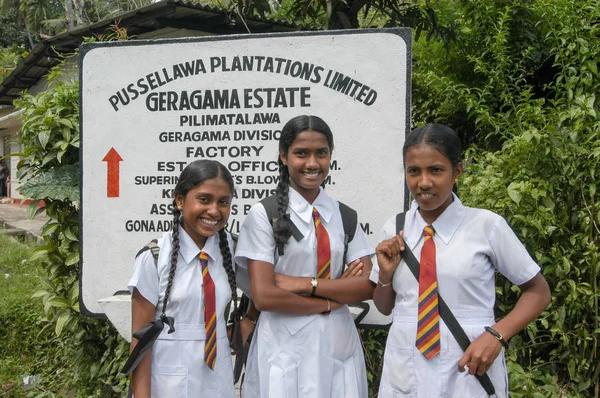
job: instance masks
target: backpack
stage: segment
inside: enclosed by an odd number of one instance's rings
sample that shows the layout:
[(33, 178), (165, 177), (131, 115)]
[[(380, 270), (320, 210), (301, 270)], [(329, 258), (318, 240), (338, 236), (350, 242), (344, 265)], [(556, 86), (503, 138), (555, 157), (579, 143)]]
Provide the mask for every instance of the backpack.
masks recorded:
[[(348, 244), (353, 240), (358, 222), (357, 212), (353, 209), (341, 202), (338, 202), (343, 224), (344, 234), (344, 253), (343, 258), (344, 266), (346, 263), (346, 256), (348, 248)], [(266, 211), (271, 227), (278, 216), (278, 212), (277, 195), (272, 195), (260, 201)], [(292, 221), (292, 236), (298, 241), (302, 240), (304, 237)], [(278, 251), (280, 256), (284, 254), (284, 249), (283, 245), (278, 245)]]
[(153, 257), (155, 267), (156, 266), (157, 266), (160, 248), (157, 244), (158, 243), (157, 239), (153, 239), (138, 252), (135, 257), (137, 258), (139, 255), (148, 250), (150, 250)]

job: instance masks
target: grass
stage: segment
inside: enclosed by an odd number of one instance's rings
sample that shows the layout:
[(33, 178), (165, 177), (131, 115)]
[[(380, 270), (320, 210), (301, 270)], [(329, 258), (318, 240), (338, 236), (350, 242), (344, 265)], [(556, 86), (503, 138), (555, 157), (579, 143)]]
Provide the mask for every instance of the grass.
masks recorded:
[[(45, 274), (39, 263), (31, 263), (28, 259), (35, 246), (27, 243), (21, 243), (6, 235), (0, 233), (0, 337), (0, 397), (39, 397), (64, 396), (68, 395), (50, 393), (48, 386), (53, 384), (65, 361), (62, 346), (51, 329), (46, 328), (47, 322), (43, 320), (43, 308), (40, 300), (32, 298), (33, 293), (41, 288), (40, 280)], [(42, 379), (40, 383), (28, 389), (24, 389), (23, 378), (32, 375), (40, 375)]]

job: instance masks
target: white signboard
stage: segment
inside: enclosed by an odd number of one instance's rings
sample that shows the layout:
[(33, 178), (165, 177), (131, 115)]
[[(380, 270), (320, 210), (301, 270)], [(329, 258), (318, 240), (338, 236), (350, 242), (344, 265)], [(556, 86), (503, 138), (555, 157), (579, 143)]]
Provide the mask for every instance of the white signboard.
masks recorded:
[(179, 174), (188, 163), (197, 159), (215, 159), (227, 166), (234, 176), (236, 188), (228, 230), (237, 234), (251, 205), (274, 192), (279, 177), (277, 164), (278, 140), (283, 125), (292, 117), (302, 114), (314, 114), (324, 119), (333, 130), (335, 146), (326, 189), (330, 195), (357, 210), (362, 227), (375, 245), (382, 225), (392, 215), (403, 210), (405, 197), (402, 169), (402, 147), (409, 122), (410, 90), (410, 29), (400, 28), (385, 30), (343, 31), (286, 34), (230, 36), (168, 40), (84, 44), (81, 49), (82, 202), (81, 209), (81, 310), (89, 315), (102, 315), (98, 301), (125, 289), (131, 273), (135, 255), (143, 245), (171, 228), (173, 192)]

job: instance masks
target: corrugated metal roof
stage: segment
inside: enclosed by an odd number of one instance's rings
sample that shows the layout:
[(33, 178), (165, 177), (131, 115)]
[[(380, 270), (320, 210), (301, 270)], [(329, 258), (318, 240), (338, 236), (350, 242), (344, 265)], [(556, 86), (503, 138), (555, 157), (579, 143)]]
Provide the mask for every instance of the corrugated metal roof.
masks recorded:
[(19, 97), (24, 90), (33, 86), (54, 66), (60, 62), (63, 54), (72, 54), (83, 41), (83, 37), (92, 37), (98, 34), (105, 34), (107, 29), (118, 21), (118, 26), (127, 29), (128, 36), (138, 36), (162, 29), (170, 28), (175, 29), (184, 29), (218, 35), (253, 33), (285, 32), (302, 30), (298, 26), (285, 21), (263, 18), (241, 18), (236, 12), (209, 6), (174, 0), (165, 0), (80, 28), (61, 34), (38, 43), (30, 53), (0, 85), (0, 105), (12, 105), (13, 100)]

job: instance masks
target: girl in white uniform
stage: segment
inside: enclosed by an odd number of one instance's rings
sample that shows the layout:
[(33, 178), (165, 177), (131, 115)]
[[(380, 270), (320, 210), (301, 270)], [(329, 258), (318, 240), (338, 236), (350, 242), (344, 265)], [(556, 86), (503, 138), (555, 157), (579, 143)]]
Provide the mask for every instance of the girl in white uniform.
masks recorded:
[[(383, 370), (378, 398), (410, 397), (429, 398), (441, 397), (476, 398), (488, 396), (474, 375), (487, 373), (493, 383), (497, 397), (508, 398), (508, 382), (502, 347), (507, 340), (521, 330), (544, 310), (550, 301), (550, 290), (539, 268), (503, 218), (487, 210), (465, 207), (452, 192), (453, 186), (462, 172), (460, 141), (455, 132), (446, 126), (435, 124), (428, 124), (413, 131), (407, 138), (403, 150), (406, 181), (414, 201), (406, 215), (403, 233), (396, 235), (396, 216), (392, 217), (383, 227), (381, 242), (376, 249), (377, 263), (370, 277), (377, 285), (373, 296), (378, 309), (385, 314), (393, 313), (393, 321), (386, 345)], [(445, 301), (472, 342), (464, 353), (443, 321), (439, 321), (439, 352), (428, 360), (416, 347), (419, 284), (401, 257), (405, 243), (419, 260), (424, 244), (424, 226), (432, 226), (436, 264), (438, 293)], [(495, 286), (494, 278), (496, 270), (521, 288), (522, 293), (514, 309), (504, 318), (496, 323), (494, 318)], [(436, 346), (437, 337), (430, 342)]]
[[(278, 216), (272, 226), (263, 205), (259, 203), (252, 207), (243, 224), (236, 249), (236, 259), (239, 267), (248, 267), (252, 297), (255, 306), (261, 313), (250, 348), (242, 394), (243, 398), (303, 398), (367, 397), (367, 384), (365, 363), (359, 337), (347, 304), (354, 303), (370, 298), (374, 287), (367, 277), (372, 267), (370, 256), (374, 253), (362, 229), (357, 225), (355, 236), (348, 246), (346, 257), (355, 269), (354, 276), (342, 275), (344, 251), (344, 231), (338, 202), (329, 197), (321, 187), (329, 171), (333, 141), (332, 133), (324, 121), (314, 116), (299, 116), (290, 120), (283, 128), (279, 146), (280, 181), (276, 191), (278, 202)], [(318, 257), (316, 228), (313, 219), (313, 209), (317, 210), (330, 240), (331, 279), (316, 278)], [(292, 236), (292, 222), (304, 236), (299, 242)], [(284, 246), (283, 256), (279, 253), (278, 244)]]
[[(132, 387), (135, 398), (200, 397), (235, 398), (231, 357), (224, 316), (226, 306), (236, 294), (235, 277), (232, 265), (231, 237), (224, 228), (229, 216), (234, 186), (232, 176), (224, 166), (216, 161), (199, 160), (191, 163), (183, 170), (174, 191), (174, 230), (163, 235), (157, 242), (160, 249), (157, 265), (149, 249), (140, 254), (136, 260), (134, 272), (128, 286), (132, 294), (132, 330), (136, 331), (149, 322), (159, 318), (166, 304), (166, 314), (175, 320), (175, 332), (169, 334), (167, 326), (155, 342), (152, 348), (132, 374)], [(208, 273), (214, 285), (216, 308), (216, 360), (211, 370), (205, 357), (206, 330), (205, 325), (205, 286), (201, 264), (208, 256)], [(137, 339), (132, 338), (132, 350), (137, 343)], [(200, 261), (200, 253), (205, 253)]]

